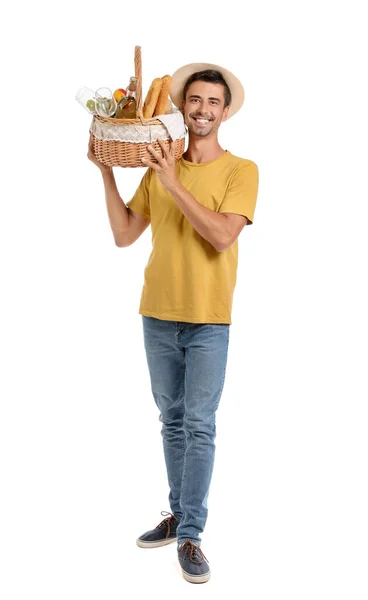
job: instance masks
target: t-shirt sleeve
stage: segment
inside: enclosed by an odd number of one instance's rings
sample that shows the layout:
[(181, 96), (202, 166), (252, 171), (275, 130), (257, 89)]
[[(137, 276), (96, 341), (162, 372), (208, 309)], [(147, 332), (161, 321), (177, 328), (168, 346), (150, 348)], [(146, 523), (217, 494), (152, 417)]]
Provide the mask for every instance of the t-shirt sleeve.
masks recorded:
[(125, 205), (134, 211), (138, 213), (149, 219), (151, 218), (150, 209), (149, 195), (149, 191), (151, 175), (151, 169), (147, 169), (134, 195), (130, 201)]
[(249, 219), (251, 225), (253, 222), (258, 190), (259, 178), (258, 167), (253, 161), (244, 165), (240, 165), (235, 169), (224, 198), (218, 210), (219, 214), (227, 212), (243, 215)]

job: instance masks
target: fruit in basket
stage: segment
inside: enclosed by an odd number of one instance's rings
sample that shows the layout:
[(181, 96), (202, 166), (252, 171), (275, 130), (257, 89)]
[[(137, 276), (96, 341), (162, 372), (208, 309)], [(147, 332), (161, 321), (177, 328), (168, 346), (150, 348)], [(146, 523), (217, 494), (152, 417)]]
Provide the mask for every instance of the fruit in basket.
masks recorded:
[(86, 105), (87, 109), (91, 112), (95, 112), (96, 108), (95, 101), (91, 99), (89, 99), (88, 101), (87, 99)]
[(119, 88), (114, 91), (113, 95), (117, 103), (118, 103), (120, 99), (126, 96), (126, 90), (122, 88)]

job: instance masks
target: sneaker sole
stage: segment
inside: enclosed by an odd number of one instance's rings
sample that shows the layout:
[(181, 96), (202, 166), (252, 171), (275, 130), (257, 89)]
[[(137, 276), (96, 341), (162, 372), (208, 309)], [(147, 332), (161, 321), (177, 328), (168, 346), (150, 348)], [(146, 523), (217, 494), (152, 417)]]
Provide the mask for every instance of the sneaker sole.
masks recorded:
[(141, 547), (142, 548), (152, 548), (164, 546), (174, 542), (176, 542), (177, 538), (173, 537), (174, 538), (163, 539), (165, 540), (153, 541), (149, 542), (140, 540), (139, 537), (136, 541), (137, 546)]
[(206, 573), (202, 575), (196, 575), (198, 576), (188, 574), (187, 572), (182, 569), (183, 576), (186, 581), (193, 583), (202, 583), (206, 582), (210, 579), (211, 575), (211, 572), (209, 571)]

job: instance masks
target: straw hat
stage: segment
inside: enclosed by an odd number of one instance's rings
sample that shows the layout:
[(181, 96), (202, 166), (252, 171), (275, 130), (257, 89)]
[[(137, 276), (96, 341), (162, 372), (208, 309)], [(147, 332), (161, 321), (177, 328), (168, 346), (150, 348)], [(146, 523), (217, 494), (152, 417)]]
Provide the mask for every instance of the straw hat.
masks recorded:
[(179, 68), (172, 76), (172, 80), (169, 94), (172, 101), (178, 108), (181, 108), (183, 97), (183, 92), (184, 86), (187, 80), (193, 73), (209, 69), (219, 71), (223, 76), (230, 90), (232, 98), (229, 109), (228, 118), (234, 115), (241, 107), (244, 101), (244, 89), (238, 78), (226, 69), (218, 65), (206, 63), (192, 63)]

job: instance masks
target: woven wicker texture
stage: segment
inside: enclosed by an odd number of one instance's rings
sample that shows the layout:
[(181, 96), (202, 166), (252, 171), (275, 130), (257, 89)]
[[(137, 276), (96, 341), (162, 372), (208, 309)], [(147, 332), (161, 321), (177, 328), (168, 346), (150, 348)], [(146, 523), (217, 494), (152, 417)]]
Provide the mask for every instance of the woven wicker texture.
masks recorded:
[[(96, 157), (104, 164), (108, 166), (135, 167), (147, 167), (140, 161), (144, 157), (149, 158), (152, 162), (156, 162), (151, 153), (146, 147), (150, 144), (154, 150), (161, 152), (161, 148), (158, 142), (152, 142), (151, 144), (143, 143), (135, 143), (115, 141), (102, 141), (94, 138), (94, 149)], [(174, 142), (175, 146), (175, 159), (179, 161), (184, 151), (185, 143), (185, 139), (179, 139)], [(169, 141), (163, 141), (164, 145), (168, 147)]]
[[(148, 158), (154, 162), (156, 162), (149, 150), (147, 148), (149, 144), (156, 150), (160, 152), (161, 148), (158, 142), (150, 142), (135, 143), (119, 141), (100, 140), (93, 136), (94, 150), (95, 154), (99, 161), (108, 166), (133, 167), (147, 167), (140, 161), (144, 157)], [(137, 104), (137, 119), (119, 119), (103, 117), (94, 114), (94, 119), (113, 125), (115, 124), (120, 126), (129, 125), (129, 126), (136, 125), (144, 126), (155, 125), (162, 125), (161, 121), (155, 118), (145, 119), (142, 116), (142, 75), (141, 48), (136, 45), (134, 58), (135, 66), (135, 75), (138, 79), (138, 83), (136, 96)], [(175, 159), (179, 161), (184, 151), (185, 143), (185, 139), (178, 139), (173, 142), (175, 146)], [(163, 140), (166, 147), (169, 147), (169, 141)]]

